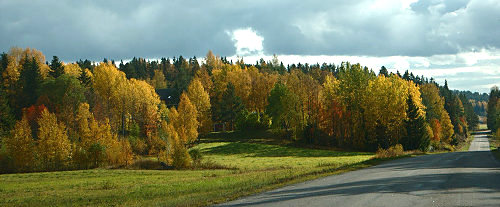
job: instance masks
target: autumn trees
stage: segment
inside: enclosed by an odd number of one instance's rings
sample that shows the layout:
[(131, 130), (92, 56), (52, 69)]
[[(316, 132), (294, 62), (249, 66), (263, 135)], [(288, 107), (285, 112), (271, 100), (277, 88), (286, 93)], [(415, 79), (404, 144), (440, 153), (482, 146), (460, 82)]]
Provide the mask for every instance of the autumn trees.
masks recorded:
[[(50, 67), (44, 63), (45, 57), (37, 50), (13, 48), (9, 53), (2, 56), (1, 84), (2, 110), (0, 114), (2, 126), (0, 153), (0, 162), (6, 165), (1, 171), (38, 171), (85, 168), (106, 165), (125, 165), (130, 163), (132, 159), (132, 151), (128, 139), (123, 135), (120, 139), (118, 133), (122, 127), (132, 122), (139, 123), (141, 133), (145, 134), (145, 141), (155, 133), (158, 123), (158, 106), (160, 102), (157, 95), (151, 86), (143, 81), (120, 79), (120, 72), (113, 66), (102, 63), (97, 66), (90, 64), (81, 64), (90, 68), (82, 68), (76, 64), (65, 64), (54, 57)], [(11, 122), (17, 118), (19, 120), (15, 125)]]
[(41, 166), (48, 170), (52, 170), (61, 169), (68, 165), (70, 158), (70, 154), (71, 150), (70, 142), (68, 138), (65, 125), (57, 120), (57, 117), (46, 109), (42, 112), (38, 121), (39, 127), (38, 137), (36, 149), (37, 153), (37, 157), (40, 161)]
[(7, 136), (3, 141), (2, 144), (6, 147), (13, 159), (14, 167), (20, 171), (30, 171), (32, 163), (34, 159), (34, 147), (35, 147), (32, 136), (32, 132), (27, 119), (24, 116), (23, 119), (17, 122), (15, 126), (11, 136)]
[[(134, 156), (154, 156), (160, 161), (178, 168), (185, 168), (191, 165), (188, 148), (196, 144), (200, 136), (214, 131), (229, 130), (272, 130), (279, 137), (302, 143), (372, 151), (400, 144), (407, 150), (427, 150), (430, 142), (433, 148), (446, 148), (459, 143), (475, 125), (478, 104), (484, 107), (485, 103), (469, 102), (467, 97), (423, 77), (416, 76), (407, 71), (402, 75), (391, 73), (384, 67), (378, 76), (371, 70), (358, 64), (295, 64), (284, 66), (275, 55), (269, 62), (262, 59), (254, 64), (246, 64), (242, 59), (232, 62), (209, 51), (202, 62), (195, 57), (189, 58), (179, 57), (150, 60), (135, 58), (125, 63), (121, 60), (118, 67), (111, 61), (96, 63), (86, 60), (80, 60), (75, 63), (63, 63), (55, 55), (50, 63), (46, 63), (42, 52), (32, 49), (14, 48), (0, 56), (0, 134), (2, 140), (0, 147), (0, 163), (7, 163), (18, 171), (29, 171), (67, 169), (81, 169), (112, 165), (129, 165)], [(488, 106), (489, 126), (498, 128), (496, 117), (498, 93), (493, 91)]]
[(426, 108), (426, 119), (428, 123), (429, 123), (433, 133), (431, 137), (431, 141), (434, 147), (438, 148), (441, 143), (446, 144), (450, 144), (452, 137), (454, 134), (454, 127), (451, 122), (448, 112), (444, 109), (444, 97), (439, 95), (439, 90), (436, 84), (432, 83), (422, 85), (420, 89), (422, 96), (422, 101)]

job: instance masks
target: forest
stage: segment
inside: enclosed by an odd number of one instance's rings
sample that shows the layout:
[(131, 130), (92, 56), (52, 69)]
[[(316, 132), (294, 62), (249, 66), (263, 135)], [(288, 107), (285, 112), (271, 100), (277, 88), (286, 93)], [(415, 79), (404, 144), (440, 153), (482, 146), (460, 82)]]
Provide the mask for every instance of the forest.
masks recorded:
[(187, 59), (181, 56), (156, 60), (135, 58), (125, 63), (106, 60), (97, 63), (86, 59), (64, 64), (56, 55), (50, 61), (37, 49), (14, 47), (0, 56), (0, 173), (70, 170), (94, 168), (104, 166), (128, 166), (139, 156), (153, 156), (167, 165), (177, 169), (189, 168), (193, 162), (189, 149), (197, 144), (199, 137), (217, 131), (250, 131), (271, 130), (277, 139), (285, 139), (300, 145), (328, 146), (348, 150), (374, 151), (400, 145), (406, 150), (452, 150), (466, 139), (470, 131), (476, 128), (479, 122), (478, 115), (485, 116), (488, 109), (488, 126), (497, 129), (500, 123), (499, 119), (489, 118), (500, 111), (500, 91), (494, 87), (489, 98), (482, 94), (449, 90), (447, 82), (441, 86), (433, 79), (415, 75), (407, 70), (403, 73), (389, 73), (385, 66), (376, 72), (359, 64), (344, 62), (338, 65), (328, 63), (283, 65), (276, 55), (269, 62), (262, 59), (253, 64), (245, 63), (243, 59), (233, 62), (209, 52), (200, 62), (196, 57)]

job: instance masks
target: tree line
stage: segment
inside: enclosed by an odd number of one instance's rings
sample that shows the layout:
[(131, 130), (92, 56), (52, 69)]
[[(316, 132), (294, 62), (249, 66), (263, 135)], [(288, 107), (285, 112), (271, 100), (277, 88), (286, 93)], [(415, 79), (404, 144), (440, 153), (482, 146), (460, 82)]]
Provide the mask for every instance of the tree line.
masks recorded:
[[(267, 62), (262, 59), (254, 64), (247, 64), (242, 59), (232, 62), (209, 51), (203, 61), (198, 61), (196, 57), (186, 59), (182, 57), (149, 61), (142, 58), (134, 58), (127, 63), (104, 60), (98, 64), (85, 59), (72, 63), (63, 63), (55, 55), (49, 63), (41, 52), (35, 49), (12, 48), (8, 53), (2, 53), (0, 61), (0, 130), (1, 136), (0, 163), (4, 172), (20, 172), (94, 168), (105, 165), (123, 166), (131, 163), (136, 155), (154, 155), (160, 160), (177, 168), (189, 167), (191, 163), (188, 148), (197, 142), (199, 135), (221, 130), (272, 130), (278, 138), (289, 139), (298, 143), (340, 147), (348, 149), (372, 151), (400, 144), (407, 150), (452, 149), (466, 138), (469, 131), (477, 125), (477, 117), (472, 103), (466, 96), (449, 89), (446, 82), (442, 87), (432, 79), (416, 76), (407, 71), (403, 74), (389, 73), (384, 66), (377, 73), (361, 65), (345, 62), (339, 65), (329, 64), (295, 64), (284, 66), (275, 55), (272, 60)], [(162, 89), (167, 90), (167, 100), (163, 102), (157, 92)]]
[(492, 130), (493, 133), (497, 133), (497, 137), (498, 136), (500, 125), (500, 90), (497, 86), (493, 86), (495, 87), (492, 87), (489, 95), (489, 99), (487, 103), (487, 125), (488, 129)]

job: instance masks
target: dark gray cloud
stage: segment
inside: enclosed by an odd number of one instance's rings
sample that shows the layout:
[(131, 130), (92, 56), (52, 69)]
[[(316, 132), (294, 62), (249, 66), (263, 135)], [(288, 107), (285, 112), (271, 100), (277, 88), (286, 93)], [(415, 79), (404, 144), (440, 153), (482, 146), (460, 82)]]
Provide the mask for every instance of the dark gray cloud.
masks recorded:
[(11, 46), (32, 47), (42, 50), (48, 56), (57, 55), (68, 61), (83, 58), (90, 58), (96, 60), (106, 57), (116, 59), (126, 59), (136, 56), (152, 58), (166, 56), (203, 56), (210, 49), (221, 55), (228, 56), (234, 55), (236, 47), (227, 33), (236, 29), (250, 27), (263, 37), (264, 54), (330, 55), (373, 56), (422, 56), (426, 57), (439, 54), (453, 54), (474, 49), (495, 49), (500, 47), (500, 2), (493, 0), (421, 0), (411, 4), (406, 1), (367, 1), (322, 1), (318, 0), (308, 1), (295, 0), (291, 1), (268, 1), (260, 0), (228, 1), (216, 0), (198, 1), (188, 0), (152, 1), (113, 0), (107, 1), (88, 0), (78, 1), (54, 1), (2, 0), (0, 4), (0, 50), (7, 51)]

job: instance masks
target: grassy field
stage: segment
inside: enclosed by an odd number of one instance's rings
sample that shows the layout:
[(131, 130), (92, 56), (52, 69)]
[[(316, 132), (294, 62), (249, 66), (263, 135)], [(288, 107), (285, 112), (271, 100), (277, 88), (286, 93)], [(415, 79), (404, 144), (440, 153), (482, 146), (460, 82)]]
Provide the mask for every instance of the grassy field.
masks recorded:
[(478, 125), (477, 129), (480, 130), (487, 130), (488, 128), (487, 129), (487, 124), (478, 124)]
[(60, 172), (17, 174), (0, 175), (0, 206), (63, 206), (67, 205), (80, 206), (203, 206), (221, 202), (288, 184), (316, 178), (322, 176), (340, 173), (373, 165), (381, 161), (372, 159), (373, 153), (344, 152), (298, 148), (258, 143), (217, 141), (197, 145), (204, 155), (204, 159), (234, 169), (210, 170), (185, 170), (181, 171), (165, 170), (109, 170), (103, 169)]

